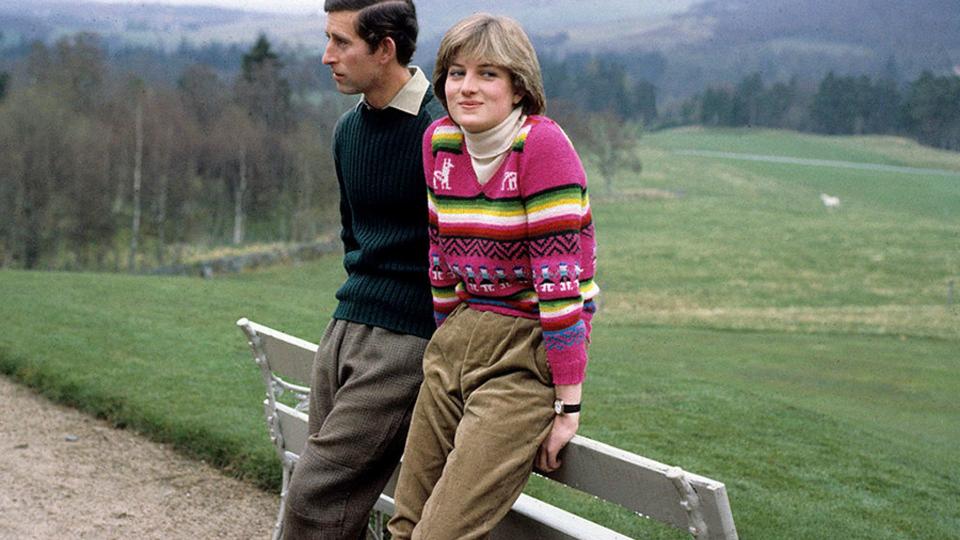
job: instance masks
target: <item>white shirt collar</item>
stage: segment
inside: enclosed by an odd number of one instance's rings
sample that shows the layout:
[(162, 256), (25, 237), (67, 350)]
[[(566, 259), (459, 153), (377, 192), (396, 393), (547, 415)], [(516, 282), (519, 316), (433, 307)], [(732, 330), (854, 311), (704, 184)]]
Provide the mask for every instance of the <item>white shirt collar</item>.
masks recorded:
[(423, 98), (429, 88), (429, 82), (423, 72), (419, 67), (414, 66), (408, 68), (412, 76), (384, 108), (394, 108), (414, 116), (418, 115)]

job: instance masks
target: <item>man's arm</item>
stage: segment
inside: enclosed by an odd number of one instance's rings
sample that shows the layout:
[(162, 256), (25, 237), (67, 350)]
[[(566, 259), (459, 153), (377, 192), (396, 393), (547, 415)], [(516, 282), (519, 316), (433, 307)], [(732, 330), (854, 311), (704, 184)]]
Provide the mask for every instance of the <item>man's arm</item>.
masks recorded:
[(344, 246), (344, 253), (358, 250), (360, 246), (356, 240), (353, 229), (353, 214), (343, 177), (340, 160), (339, 139), (340, 141), (340, 124), (338, 124), (334, 134), (334, 141), (332, 150), (340, 198), (339, 204), (341, 223), (341, 239)]

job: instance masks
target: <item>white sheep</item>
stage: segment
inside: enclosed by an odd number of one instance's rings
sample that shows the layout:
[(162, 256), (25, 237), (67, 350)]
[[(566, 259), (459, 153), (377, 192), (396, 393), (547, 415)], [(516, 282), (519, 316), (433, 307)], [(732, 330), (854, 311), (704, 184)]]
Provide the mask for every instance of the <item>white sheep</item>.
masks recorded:
[(828, 209), (839, 208), (840, 206), (840, 201), (839, 197), (829, 195), (825, 193), (821, 193), (820, 198), (826, 208), (827, 207)]

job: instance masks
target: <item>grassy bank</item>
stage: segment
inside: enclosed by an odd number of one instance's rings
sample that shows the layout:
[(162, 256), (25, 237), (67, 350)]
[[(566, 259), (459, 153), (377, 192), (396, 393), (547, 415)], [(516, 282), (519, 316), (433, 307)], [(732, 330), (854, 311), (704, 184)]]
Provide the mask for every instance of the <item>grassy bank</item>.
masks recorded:
[[(772, 132), (678, 130), (649, 136), (640, 150), (645, 166), (642, 178), (619, 180), (617, 198), (596, 197), (603, 302), (593, 338), (583, 434), (726, 482), (742, 538), (946, 538), (960, 527), (960, 454), (960, 407), (955, 398), (960, 382), (960, 310), (946, 305), (947, 283), (960, 280), (960, 178), (846, 170), (675, 155), (676, 149), (722, 150), (960, 170), (960, 157), (882, 138), (838, 139)], [(310, 340), (317, 340), (333, 307), (333, 293), (343, 274), (336, 256), (311, 263), (209, 280), (86, 274), (0, 272), (0, 369), (58, 399), (139, 430), (268, 487), (277, 487), (279, 469), (265, 433), (260, 407), (261, 381), (234, 321), (242, 315)], [(675, 532), (534, 482), (530, 490), (578, 508), (636, 537), (679, 538)], [(842, 197), (842, 209), (829, 213), (818, 200), (821, 191)]]

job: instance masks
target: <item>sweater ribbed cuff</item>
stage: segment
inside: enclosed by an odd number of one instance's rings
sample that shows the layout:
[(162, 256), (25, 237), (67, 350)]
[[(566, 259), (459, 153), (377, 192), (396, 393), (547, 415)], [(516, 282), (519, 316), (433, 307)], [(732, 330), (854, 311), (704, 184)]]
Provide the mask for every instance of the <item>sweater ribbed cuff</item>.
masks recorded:
[(551, 355), (549, 350), (547, 356), (548, 363), (550, 367), (553, 385), (564, 385), (579, 384), (583, 382), (585, 378), (586, 368), (588, 359), (586, 349), (584, 344), (566, 351), (561, 355)]

